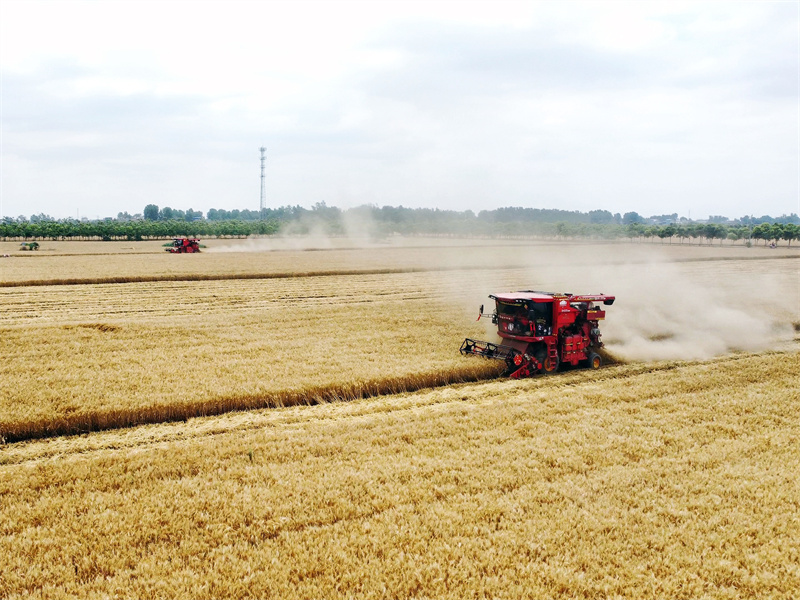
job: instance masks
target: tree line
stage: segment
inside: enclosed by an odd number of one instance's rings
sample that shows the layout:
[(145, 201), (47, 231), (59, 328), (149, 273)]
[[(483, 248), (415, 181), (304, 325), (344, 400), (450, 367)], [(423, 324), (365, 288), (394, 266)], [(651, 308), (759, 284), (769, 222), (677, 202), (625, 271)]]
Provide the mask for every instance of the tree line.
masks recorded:
[(108, 220), (98, 221), (56, 220), (31, 222), (5, 221), (0, 222), (0, 239), (11, 240), (45, 239), (56, 240), (127, 240), (134, 241), (160, 239), (170, 239), (176, 237), (246, 237), (252, 235), (270, 235), (279, 232), (280, 224), (276, 221), (263, 221), (253, 222), (231, 221), (214, 222), (202, 221), (126, 221)]
[(188, 236), (212, 238), (259, 235), (319, 233), (332, 236), (365, 235), (378, 239), (392, 234), (415, 235), (448, 235), (502, 237), (536, 237), (547, 238), (659, 240), (663, 242), (736, 243), (775, 243), (800, 239), (800, 219), (794, 214), (774, 219), (768, 216), (758, 218), (746, 217), (731, 223), (724, 217), (713, 218), (704, 224), (677, 218), (677, 214), (642, 217), (636, 213), (615, 214), (601, 210), (586, 212), (510, 207), (478, 212), (419, 208), (362, 206), (344, 210), (319, 203), (309, 209), (289, 206), (261, 211), (227, 211), (211, 209), (206, 217), (191, 209), (183, 211), (148, 204), (142, 216), (120, 213), (117, 218), (93, 221), (69, 219), (55, 220), (44, 214), (0, 220), (0, 239), (11, 240), (47, 239), (56, 240), (146, 240)]
[[(469, 210), (463, 212), (434, 209), (365, 205), (343, 211), (336, 207), (329, 207), (322, 201), (309, 209), (299, 206), (286, 206), (259, 210), (238, 210), (210, 209), (205, 218), (211, 221), (235, 220), (252, 221), (264, 220), (291, 221), (301, 221), (313, 215), (327, 221), (334, 221), (345, 213), (366, 214), (372, 220), (396, 224), (428, 222), (432, 219), (437, 222), (447, 221), (458, 222), (473, 220), (484, 223), (498, 223), (517, 222), (615, 224), (627, 225), (636, 223), (665, 225), (692, 222), (674, 213), (645, 217), (634, 211), (621, 214), (603, 210), (593, 210), (588, 212), (518, 207), (506, 207), (481, 211), (476, 214)], [(203, 213), (189, 209), (184, 211), (148, 204), (141, 215), (132, 216), (127, 213), (119, 213), (118, 220), (142, 219), (156, 221), (185, 220), (189, 221), (203, 219)], [(706, 223), (734, 225), (756, 225), (764, 223), (800, 224), (800, 218), (795, 213), (774, 218), (766, 214), (760, 217), (746, 216), (733, 220), (721, 215), (711, 215)]]

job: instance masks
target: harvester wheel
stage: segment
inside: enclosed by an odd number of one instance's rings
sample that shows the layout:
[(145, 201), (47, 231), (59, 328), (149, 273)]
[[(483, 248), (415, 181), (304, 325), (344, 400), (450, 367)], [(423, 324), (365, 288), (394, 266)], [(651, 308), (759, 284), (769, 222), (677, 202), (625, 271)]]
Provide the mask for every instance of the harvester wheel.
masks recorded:
[(551, 374), (556, 372), (559, 366), (559, 362), (557, 358), (549, 357), (549, 356), (544, 358), (542, 362), (542, 371), (546, 374)]
[(588, 358), (588, 364), (590, 368), (594, 370), (599, 369), (602, 365), (602, 358), (598, 353), (590, 352)]
[(541, 372), (547, 374), (551, 374), (557, 371), (559, 363), (557, 358), (552, 358), (548, 356), (546, 348), (541, 348), (535, 353), (536, 358), (541, 365)]

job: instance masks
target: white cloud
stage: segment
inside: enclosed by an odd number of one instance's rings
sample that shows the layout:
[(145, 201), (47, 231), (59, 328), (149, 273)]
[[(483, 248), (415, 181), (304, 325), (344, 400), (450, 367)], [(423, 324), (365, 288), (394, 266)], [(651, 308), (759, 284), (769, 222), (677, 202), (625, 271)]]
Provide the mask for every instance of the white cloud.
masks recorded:
[(2, 76), (2, 190), (4, 214), (48, 213), (59, 216), (139, 212), (147, 202), (196, 209), (257, 207), (260, 184), (258, 146), (268, 146), (267, 188), (273, 205), (326, 203), (343, 206), (369, 203), (479, 210), (508, 204), (576, 210), (607, 209), (613, 212), (719, 214), (781, 213), (798, 211), (798, 6), (787, 3), (479, 2), (90, 2), (0, 1), (0, 72)]

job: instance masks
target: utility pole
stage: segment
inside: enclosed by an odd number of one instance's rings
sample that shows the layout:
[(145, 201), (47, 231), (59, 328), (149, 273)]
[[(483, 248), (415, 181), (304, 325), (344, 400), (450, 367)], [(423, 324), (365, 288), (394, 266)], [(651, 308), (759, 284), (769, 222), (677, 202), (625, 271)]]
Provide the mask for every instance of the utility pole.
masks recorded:
[(265, 178), (266, 148), (262, 146), (260, 149), (261, 157), (261, 181), (260, 204), (260, 214), (261, 220), (265, 218), (266, 205)]

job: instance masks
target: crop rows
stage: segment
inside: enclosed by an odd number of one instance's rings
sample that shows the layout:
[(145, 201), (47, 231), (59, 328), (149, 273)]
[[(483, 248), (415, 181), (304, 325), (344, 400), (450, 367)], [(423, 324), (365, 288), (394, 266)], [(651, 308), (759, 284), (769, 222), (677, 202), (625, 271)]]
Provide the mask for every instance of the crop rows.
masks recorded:
[[(576, 265), (377, 274), (361, 273), (276, 279), (221, 279), (213, 281), (162, 281), (132, 284), (0, 288), (0, 348), (6, 358), (0, 367), (0, 435), (7, 441), (186, 418), (234, 410), (352, 398), (494, 376), (502, 366), (457, 354), (463, 337), (485, 338), (492, 335), (489, 321), (474, 322), (475, 310), (493, 290), (549, 287), (573, 290), (575, 281), (584, 281), (582, 290), (618, 292), (620, 299), (603, 328), (612, 347), (634, 359), (640, 345), (669, 358), (709, 356), (726, 348), (755, 350), (772, 347), (769, 317), (783, 323), (800, 322), (800, 306), (789, 301), (768, 306), (753, 324), (755, 308), (764, 305), (760, 298), (741, 293), (741, 263), (726, 261), (717, 266), (717, 284), (712, 293), (700, 284), (709, 275), (707, 262), (676, 265), (630, 265), (623, 269)], [(792, 299), (791, 275), (796, 259), (767, 260), (768, 272), (750, 274), (750, 285), (763, 275), (776, 283), (775, 296)], [(738, 310), (719, 324), (722, 334), (709, 327), (720, 305), (732, 297)], [(665, 303), (665, 281), (678, 294)], [(730, 326), (733, 321), (747, 328), (747, 339)], [(765, 291), (768, 281), (757, 284)]]
[[(288, 247), (273, 251), (265, 251), (277, 243), (269, 240), (228, 241), (209, 241), (209, 249), (198, 255), (169, 255), (156, 243), (107, 244), (71, 242), (53, 242), (52, 252), (46, 243), (38, 253), (15, 253), (11, 258), (0, 258), (0, 286), (27, 284), (35, 282), (130, 282), (168, 279), (287, 276), (292, 274), (325, 272), (331, 274), (356, 271), (407, 270), (435, 270), (459, 268), (492, 268), (503, 267), (589, 265), (623, 265), (630, 262), (654, 262), (690, 260), (760, 260), (797, 256), (791, 248), (773, 252), (763, 249), (665, 246), (659, 245), (590, 245), (534, 244), (515, 241), (494, 242), (487, 240), (460, 241), (459, 245), (438, 241), (438, 245), (381, 246), (364, 249), (333, 248), (305, 251)], [(418, 244), (432, 243), (438, 240), (419, 240)], [(96, 254), (98, 247), (107, 249), (106, 253)], [(4, 252), (0, 242), (0, 256)]]
[(353, 398), (496, 376), (499, 365), (460, 357), (457, 349), (466, 334), (481, 335), (485, 329), (472, 323), (473, 310), (462, 310), (419, 291), (431, 286), (429, 274), (405, 274), (391, 277), (369, 276), (305, 278), (282, 281), (239, 281), (160, 283), (134, 285), (37, 287), (3, 291), (2, 345), (9, 358), (0, 365), (0, 433), (7, 441), (178, 419), (235, 410)]
[[(0, 261), (0, 598), (197, 597), (254, 598), (404, 597), (627, 598), (792, 598), (800, 596), (798, 409), (800, 295), (796, 255), (751, 249), (539, 245), (487, 242), (456, 247), (264, 252), (208, 252), (195, 256), (169, 256), (151, 243), (113, 257), (86, 245), (92, 256), (33, 255)], [(457, 354), (464, 336), (492, 339), (493, 325), (475, 314), (490, 293), (515, 289), (543, 289), (617, 294), (602, 330), (612, 352), (635, 362), (526, 380), (465, 383), (495, 377), (501, 364)]]
[[(29, 460), (0, 466), (0, 598), (87, 598), (108, 596), (194, 598), (463, 597), (568, 598), (628, 597), (791, 598), (800, 594), (800, 553), (798, 424), (800, 361), (795, 352), (719, 359), (700, 364), (678, 364), (648, 373), (638, 364), (544, 379), (463, 385), (377, 400), (264, 412), (28, 445)], [(37, 459), (34, 454), (52, 444), (60, 450), (54, 458)], [(157, 441), (160, 429), (172, 431), (179, 439)], [(207, 432), (180, 440), (180, 430)], [(224, 425), (248, 418), (249, 428)]]

